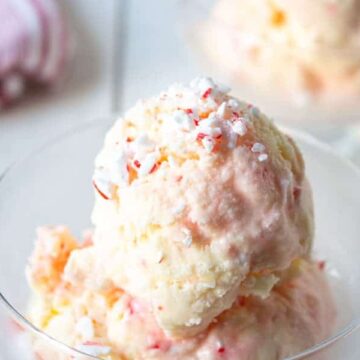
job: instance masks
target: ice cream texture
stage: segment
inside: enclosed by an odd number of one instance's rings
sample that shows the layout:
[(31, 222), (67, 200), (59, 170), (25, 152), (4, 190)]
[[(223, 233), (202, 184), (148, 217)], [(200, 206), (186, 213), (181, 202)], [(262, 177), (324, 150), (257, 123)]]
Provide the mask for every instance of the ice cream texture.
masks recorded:
[(292, 354), (312, 345), (329, 334), (334, 315), (334, 308), (325, 276), (312, 260), (310, 254), (313, 236), (313, 207), (310, 187), (305, 176), (303, 159), (295, 143), (254, 106), (231, 97), (227, 88), (208, 78), (197, 78), (188, 85), (176, 84), (156, 97), (140, 101), (113, 125), (106, 137), (104, 146), (96, 159), (93, 181), (96, 197), (93, 214), (94, 232), (80, 245), (64, 227), (40, 228), (38, 242), (27, 271), (30, 282), (37, 295), (31, 308), (31, 318), (39, 327), (68, 344), (110, 359), (216, 359), (220, 356), (230, 359), (265, 359), (276, 359)]
[(208, 44), (207, 50), (214, 62), (223, 67), (241, 82), (245, 79), (277, 87), (283, 86), (295, 94), (306, 94), (335, 98), (360, 92), (360, 1), (356, 0), (343, 1), (339, 0), (304, 1), (296, 0), (219, 0), (213, 10), (204, 32), (204, 45)]
[[(278, 360), (306, 349), (328, 336), (335, 317), (334, 305), (322, 264), (302, 259), (293, 261), (287, 270), (278, 274), (281, 278), (274, 287), (265, 300), (255, 295), (239, 296), (230, 309), (225, 311), (214, 320), (209, 327), (197, 335), (181, 339), (175, 339), (167, 335), (159, 325), (149, 304), (131, 296), (119, 289), (112, 287), (95, 291), (85, 281), (82, 286), (64, 286), (60, 280), (54, 293), (45, 292), (36, 297), (31, 307), (30, 317), (36, 325), (55, 338), (88, 354), (111, 360), (144, 359), (173, 359), (216, 360), (225, 359)], [(35, 341), (34, 350), (44, 358), (63, 360), (69, 358), (59, 356), (43, 341)], [(55, 231), (44, 228), (42, 234)], [(55, 232), (60, 238), (64, 229)], [(40, 237), (39, 242), (47, 240)]]

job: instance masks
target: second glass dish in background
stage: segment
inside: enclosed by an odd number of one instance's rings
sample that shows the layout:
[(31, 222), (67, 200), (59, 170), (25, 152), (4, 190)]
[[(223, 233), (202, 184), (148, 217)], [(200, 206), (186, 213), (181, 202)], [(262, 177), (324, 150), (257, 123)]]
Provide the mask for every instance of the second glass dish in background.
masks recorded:
[[(20, 340), (22, 344), (31, 338), (38, 350), (45, 349), (47, 358), (54, 360), (65, 360), (73, 358), (86, 359), (91, 357), (82, 356), (58, 341), (50, 338), (25, 320), (30, 293), (25, 277), (25, 268), (32, 249), (35, 228), (42, 224), (66, 224), (78, 234), (83, 229), (88, 228), (93, 196), (91, 181), (94, 157), (101, 145), (103, 137), (109, 122), (84, 125), (59, 137), (10, 169), (0, 180), (0, 290), (3, 297), (0, 302), (4, 304), (13, 318), (25, 330), (20, 333), (12, 332), (5, 321), (0, 321), (0, 345), (7, 360), (25, 360), (24, 353), (18, 353)], [(358, 258), (359, 248), (358, 235), (360, 231), (359, 223), (352, 216), (359, 212), (360, 200), (360, 193), (357, 186), (360, 176), (358, 171), (333, 153), (325, 146), (308, 136), (297, 132), (285, 129), (299, 144), (306, 162), (309, 179), (313, 186), (316, 215), (317, 232), (315, 244), (316, 255), (320, 256), (327, 261), (326, 269), (332, 281), (339, 311), (339, 322), (333, 337), (290, 359), (317, 359), (336, 360), (343, 358), (354, 360), (359, 358), (360, 296), (358, 285), (360, 272)], [(32, 348), (28, 347), (25, 351), (29, 354)]]
[[(295, 87), (281, 87), (280, 82), (286, 82), (293, 75), (287, 66), (281, 67), (281, 62), (285, 63), (284, 58), (294, 58), (294, 48), (284, 48), (282, 52), (278, 53), (268, 45), (272, 62), (263, 66), (254, 66), (251, 73), (248, 77), (245, 73), (250, 71), (248, 66), (243, 69), (241, 60), (242, 54), (239, 43), (244, 36), (250, 41), (251, 34), (245, 34), (235, 26), (231, 24), (214, 10), (220, 0), (197, 0), (191, 1), (185, 0), (180, 2), (180, 20), (186, 43), (196, 57), (198, 62), (209, 74), (231, 86), (236, 95), (258, 105), (267, 113), (271, 115), (280, 123), (293, 124), (304, 128), (325, 131), (333, 130), (339, 132), (339, 127), (357, 123), (360, 110), (360, 93), (345, 94), (346, 90), (339, 86), (333, 96), (314, 95)], [(335, 59), (358, 58), (360, 63), (360, 47), (348, 53), (338, 49), (328, 49), (330, 56)], [(273, 77), (274, 66), (277, 62), (277, 81), (264, 79)], [(251, 13), (248, 18), (253, 18)], [(257, 21), (255, 16), (252, 21)], [(238, 0), (240, 6), (242, 0)], [(234, 5), (234, 1), (228, 2)], [(232, 11), (237, 12), (236, 7)], [(257, 72), (263, 76), (257, 76)]]

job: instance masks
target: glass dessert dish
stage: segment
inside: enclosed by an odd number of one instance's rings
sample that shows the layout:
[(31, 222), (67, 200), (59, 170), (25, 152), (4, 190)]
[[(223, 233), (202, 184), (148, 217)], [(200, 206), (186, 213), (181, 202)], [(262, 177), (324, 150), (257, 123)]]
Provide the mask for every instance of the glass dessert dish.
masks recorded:
[[(49, 351), (45, 358), (38, 356), (38, 359), (91, 359), (96, 357), (84, 355), (50, 337), (34, 327), (27, 319), (27, 309), (30, 293), (24, 272), (30, 254), (32, 250), (35, 231), (39, 224), (66, 224), (78, 235), (91, 225), (89, 221), (93, 200), (93, 190), (91, 184), (94, 157), (102, 145), (105, 132), (113, 119), (107, 121), (97, 121), (77, 128), (50, 141), (33, 153), (8, 169), (0, 178), (0, 300), (8, 312), (3, 312), (0, 328), (2, 355), (9, 360), (32, 358), (33, 349), (31, 343), (40, 343)], [(360, 337), (360, 264), (358, 260), (360, 224), (356, 217), (360, 210), (359, 171), (327, 147), (308, 135), (293, 130), (283, 129), (292, 136), (299, 146), (305, 159), (307, 174), (313, 189), (315, 207), (316, 231), (314, 252), (317, 259), (326, 262), (325, 269), (331, 281), (338, 311), (338, 320), (332, 336), (309, 349), (287, 359), (324, 359), (328, 360), (345, 359), (358, 359), (360, 355), (359, 341)]]
[[(353, 124), (358, 122), (360, 92), (352, 87), (351, 82), (339, 83), (335, 86), (331, 85), (326, 91), (310, 91), (296, 84), (313, 80), (299, 80), (297, 76), (297, 63), (292, 67), (288, 64), (301, 52), (301, 48), (281, 46), (275, 52), (270, 42), (265, 42), (258, 46), (266, 53), (270, 53), (269, 61), (251, 66), (251, 61), (243, 63), (239, 59), (248, 51), (257, 52), (256, 47), (250, 49), (256, 38), (249, 29), (249, 34), (245, 34), (221, 15), (215, 9), (220, 0), (201, 0), (191, 1), (185, 0), (180, 2), (180, 22), (184, 39), (201, 68), (205, 69), (208, 74), (231, 86), (236, 95), (257, 104), (267, 113), (281, 123), (288, 124), (295, 124), (307, 129), (322, 131), (329, 128), (330, 123), (333, 127)], [(354, 45), (351, 49), (329, 48), (323, 51), (324, 58), (340, 59), (345, 63), (349, 59), (353, 59), (355, 64), (359, 64), (360, 48)], [(274, 12), (273, 21), (277, 22), (274, 27), (283, 20), (283, 12)], [(236, 7), (230, 16), (236, 22)], [(249, 13), (249, 18), (254, 18), (255, 23), (259, 17)], [(328, 78), (337, 76), (329, 71)], [(307, 53), (306, 43), (302, 53)], [(314, 58), (318, 57), (318, 53), (314, 50)], [(280, 34), (277, 40), (281, 44)], [(356, 77), (349, 75), (349, 79)]]

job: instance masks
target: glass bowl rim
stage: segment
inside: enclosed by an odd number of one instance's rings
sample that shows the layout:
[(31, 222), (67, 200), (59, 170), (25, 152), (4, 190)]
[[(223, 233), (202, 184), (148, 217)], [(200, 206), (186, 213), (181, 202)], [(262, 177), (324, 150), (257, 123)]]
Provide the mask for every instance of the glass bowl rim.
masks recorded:
[[(72, 127), (66, 131), (62, 131), (47, 141), (34, 148), (27, 154), (23, 157), (16, 160), (6, 167), (0, 175), (0, 193), (3, 181), (12, 170), (16, 170), (23, 162), (30, 161), (34, 156), (38, 155), (44, 150), (70, 137), (87, 130), (97, 127), (105, 128), (111, 126), (112, 121), (104, 122), (104, 118), (107, 120), (113, 120), (120, 117), (115, 114), (109, 114), (109, 115), (89, 121), (82, 122), (82, 123)], [(5, 309), (8, 315), (17, 322), (20, 326), (34, 334), (49, 342), (53, 345), (71, 355), (84, 356), (94, 359), (101, 360), (100, 358), (83, 352), (56, 339), (40, 329), (33, 324), (19, 311), (7, 299), (2, 290), (0, 288), (0, 303)], [(319, 140), (314, 136), (302, 130), (277, 124), (278, 127), (287, 134), (298, 138), (312, 146), (317, 148), (340, 161), (352, 171), (360, 178), (360, 169), (349, 160), (340, 155), (329, 145)], [(307, 356), (313, 355), (327, 348), (360, 329), (360, 317), (356, 317), (333, 335), (312, 346), (295, 355), (288, 357), (283, 360), (299, 360), (303, 359)]]

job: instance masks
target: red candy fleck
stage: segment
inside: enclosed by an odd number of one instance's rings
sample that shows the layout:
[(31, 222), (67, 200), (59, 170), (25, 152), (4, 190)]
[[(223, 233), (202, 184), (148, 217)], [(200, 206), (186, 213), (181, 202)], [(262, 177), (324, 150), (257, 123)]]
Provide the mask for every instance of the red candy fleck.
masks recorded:
[(158, 161), (157, 164), (156, 162), (152, 168), (149, 173), (152, 174), (153, 173), (160, 167), (160, 163)]
[(130, 300), (128, 304), (128, 307), (130, 315), (132, 315), (136, 313), (135, 307), (133, 301)]
[(203, 93), (202, 98), (204, 99), (208, 98), (211, 94), (212, 93), (212, 89), (210, 88), (209, 88)]
[(325, 261), (319, 261), (318, 263), (318, 267), (320, 270), (324, 270), (326, 264)]
[(184, 110), (187, 114), (191, 115), (192, 113), (193, 115), (193, 110), (189, 108)]
[(209, 135), (207, 135), (203, 133), (199, 133), (197, 136), (196, 140), (200, 141), (201, 140), (208, 136)]
[(140, 168), (141, 167), (141, 163), (137, 160), (135, 160), (134, 163), (135, 167)]
[(222, 134), (220, 134), (215, 137), (214, 138), (214, 139), (219, 140), (222, 138)]
[(238, 299), (238, 305), (241, 306), (245, 306), (246, 301), (246, 297), (244, 296), (240, 296)]
[(224, 346), (220, 346), (217, 350), (218, 353), (220, 354), (224, 354), (226, 350)]
[(294, 199), (296, 200), (300, 197), (301, 193), (301, 188), (297, 186), (295, 188), (294, 186), (293, 193)]
[(194, 121), (195, 126), (198, 126), (199, 124), (199, 120), (197, 119), (192, 120)]
[(92, 182), (94, 187), (100, 195), (102, 197), (106, 200), (109, 200), (109, 197), (100, 190), (95, 181)]
[(150, 350), (156, 350), (160, 349), (160, 344), (159, 343), (155, 343), (151, 345), (148, 347)]
[(172, 344), (171, 341), (165, 338), (156, 336), (155, 337), (154, 339), (147, 348), (149, 350), (160, 350), (164, 352), (168, 351), (170, 348)]

